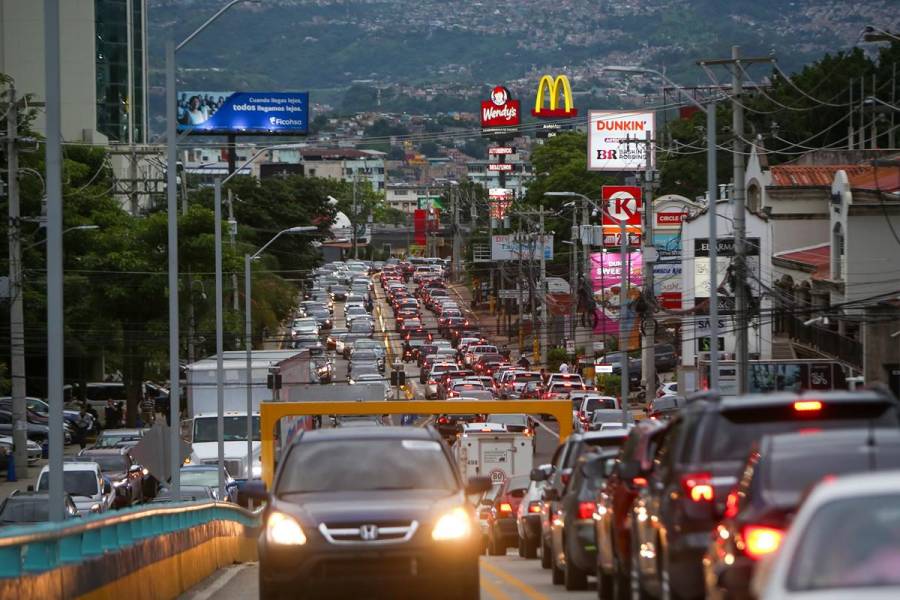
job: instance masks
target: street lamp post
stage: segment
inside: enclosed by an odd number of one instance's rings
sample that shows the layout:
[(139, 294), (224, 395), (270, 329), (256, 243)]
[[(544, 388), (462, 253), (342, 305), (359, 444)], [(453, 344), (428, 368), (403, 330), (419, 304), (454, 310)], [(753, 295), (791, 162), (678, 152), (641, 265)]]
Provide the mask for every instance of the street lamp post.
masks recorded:
[(675, 83), (658, 70), (643, 67), (627, 66), (605, 66), (600, 71), (653, 74), (681, 93), (693, 105), (706, 114), (707, 140), (707, 175), (708, 201), (707, 210), (709, 217), (709, 275), (710, 279), (709, 308), (710, 364), (709, 390), (717, 390), (719, 377), (718, 360), (718, 338), (719, 334), (718, 313), (717, 238), (717, 200), (718, 194), (716, 168), (716, 103), (713, 99), (705, 106), (695, 99), (681, 86)]
[(176, 52), (182, 48), (229, 9), (240, 2), (252, 2), (257, 3), (261, 0), (231, 0), (214, 14), (176, 46), (171, 38), (165, 42), (166, 120), (167, 179), (167, 240), (169, 252), (168, 257), (169, 326), (170, 432), (170, 461), (171, 477), (170, 486), (174, 496), (178, 497), (180, 490), (181, 445), (179, 424), (180, 420), (179, 339), (178, 258), (177, 246), (178, 240), (177, 228), (178, 212), (176, 167), (177, 163), (176, 98), (176, 71), (175, 58)]

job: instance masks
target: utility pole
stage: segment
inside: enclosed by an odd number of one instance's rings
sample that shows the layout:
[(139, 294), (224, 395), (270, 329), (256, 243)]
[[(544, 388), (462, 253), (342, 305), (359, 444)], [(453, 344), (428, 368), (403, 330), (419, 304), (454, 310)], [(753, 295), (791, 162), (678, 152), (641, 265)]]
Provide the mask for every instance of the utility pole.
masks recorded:
[(650, 399), (656, 391), (656, 384), (655, 345), (656, 321), (653, 314), (655, 305), (654, 272), (656, 253), (653, 237), (654, 218), (653, 209), (653, 194), (656, 182), (656, 174), (655, 165), (651, 164), (652, 148), (652, 140), (648, 131), (643, 142), (645, 146), (646, 166), (643, 179), (643, 250), (642, 254), (643, 296), (646, 309), (642, 323), (642, 383), (646, 399)]
[(540, 292), (542, 307), (543, 307), (540, 334), (540, 360), (546, 363), (547, 359), (548, 331), (549, 311), (547, 303), (547, 292), (546, 275), (545, 242), (544, 237), (545, 233), (544, 220), (544, 207), (541, 203), (539, 210), (539, 230), (540, 234), (538, 251), (540, 256)]
[(454, 185), (451, 183), (449, 191), (450, 200), (453, 217), (453, 238), (452, 271), (454, 281), (459, 282), (461, 273), (460, 269), (461, 255), (461, 243), (459, 209), (459, 194), (453, 194)]
[(27, 444), (25, 343), (21, 251), (21, 222), (19, 193), (17, 177), (18, 169), (18, 149), (17, 145), (18, 125), (18, 109), (15, 88), (10, 86), (8, 97), (7, 120), (8, 203), (10, 324), (10, 363), (13, 431), (15, 467), (18, 478), (28, 478)]
[[(230, 188), (227, 193), (230, 248), (234, 251), (236, 243), (236, 232), (237, 224), (234, 217), (233, 204), (233, 194)], [(240, 310), (238, 296), (238, 277), (236, 271), (233, 271), (231, 275), (232, 281), (232, 310), (236, 313)]]
[(619, 345), (618, 350), (621, 357), (621, 379), (620, 384), (621, 406), (623, 413), (623, 421), (627, 423), (630, 415), (628, 398), (630, 390), (630, 381), (627, 333), (625, 314), (628, 301), (630, 282), (630, 273), (627, 266), (628, 240), (626, 223), (627, 219), (620, 219), (620, 287), (619, 310)]
[(518, 276), (517, 280), (518, 300), (518, 343), (520, 356), (524, 355), (524, 330), (523, 326), (524, 312), (524, 299), (523, 294), (524, 290), (523, 279), (524, 275), (523, 270), (521, 246), (522, 232), (522, 220), (519, 216), (518, 223), (518, 230), (515, 236), (518, 252)]
[[(357, 191), (358, 169), (354, 168), (354, 174), (352, 190), (352, 206), (351, 210), (352, 216), (351, 220), (352, 238), (352, 243), (354, 259), (358, 259), (357, 232)], [(427, 235), (427, 218), (426, 220), (426, 237)]]

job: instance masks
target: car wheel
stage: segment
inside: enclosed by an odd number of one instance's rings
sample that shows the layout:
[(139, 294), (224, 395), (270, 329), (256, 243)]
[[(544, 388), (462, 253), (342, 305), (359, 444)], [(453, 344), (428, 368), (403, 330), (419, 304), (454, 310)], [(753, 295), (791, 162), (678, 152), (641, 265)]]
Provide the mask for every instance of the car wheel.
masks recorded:
[(565, 574), (563, 570), (557, 567), (555, 556), (551, 556), (551, 577), (553, 585), (562, 585), (565, 580)]
[(564, 585), (565, 589), (570, 591), (577, 590), (583, 590), (587, 589), (587, 573), (579, 568), (567, 557), (564, 568)]
[(535, 541), (524, 538), (524, 545), (525, 551), (524, 558), (531, 559), (537, 558), (537, 544)]
[(543, 538), (542, 535), (541, 544), (541, 564), (542, 568), (547, 569), (551, 568), (551, 561), (550, 550), (549, 546)]
[(631, 595), (629, 578), (628, 573), (622, 566), (618, 558), (614, 556), (614, 571), (612, 577), (612, 600), (629, 600)]
[(597, 583), (596, 581), (597, 595), (599, 600), (614, 600), (614, 589), (613, 576), (604, 573), (601, 566), (598, 564), (596, 568), (597, 570)]
[(518, 537), (518, 556), (522, 558), (526, 558), (526, 554), (525, 541), (522, 537)]
[(505, 553), (505, 547), (502, 547), (497, 541), (492, 531), (489, 535), (488, 546), (488, 551), (489, 555), (495, 556), (499, 556)]
[(264, 580), (260, 575), (259, 582), (259, 596), (260, 600), (280, 600), (282, 596), (280, 589), (273, 584)]

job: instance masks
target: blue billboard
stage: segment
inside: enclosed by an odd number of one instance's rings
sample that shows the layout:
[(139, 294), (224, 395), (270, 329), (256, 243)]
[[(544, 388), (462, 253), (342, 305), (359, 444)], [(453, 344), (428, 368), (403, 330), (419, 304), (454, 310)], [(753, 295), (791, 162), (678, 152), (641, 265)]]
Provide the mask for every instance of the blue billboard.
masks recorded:
[(177, 115), (178, 131), (204, 135), (304, 135), (308, 133), (309, 117), (309, 92), (209, 92), (179, 92), (178, 97)]

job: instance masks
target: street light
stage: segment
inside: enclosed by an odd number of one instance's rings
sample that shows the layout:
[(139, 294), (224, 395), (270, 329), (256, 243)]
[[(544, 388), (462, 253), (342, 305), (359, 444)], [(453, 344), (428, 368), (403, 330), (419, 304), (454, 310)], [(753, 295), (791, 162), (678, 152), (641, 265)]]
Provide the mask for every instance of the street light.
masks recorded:
[(176, 167), (177, 163), (176, 98), (176, 85), (175, 54), (207, 27), (233, 6), (241, 2), (259, 3), (260, 0), (231, 0), (190, 34), (178, 45), (170, 38), (165, 42), (166, 116), (167, 184), (167, 218), (169, 318), (169, 368), (170, 390), (170, 463), (171, 475), (170, 486), (174, 496), (178, 498), (180, 487), (181, 448), (180, 433), (178, 425), (180, 421), (179, 348), (179, 316), (177, 232), (178, 208)]
[[(252, 467), (253, 452), (252, 443), (253, 439), (252, 380), (252, 314), (251, 291), (251, 262), (257, 258), (274, 242), (281, 236), (287, 234), (299, 234), (317, 231), (319, 227), (311, 226), (296, 226), (280, 231), (252, 255), (244, 254), (245, 286), (245, 340), (246, 362), (246, 399), (247, 421), (247, 480), (251, 479), (253, 475)], [(220, 451), (220, 462), (222, 459), (222, 452)]]
[(707, 186), (708, 200), (707, 211), (709, 215), (709, 272), (710, 276), (709, 309), (709, 332), (711, 342), (709, 386), (711, 390), (717, 390), (719, 375), (718, 362), (719, 358), (717, 349), (719, 332), (718, 322), (717, 247), (717, 206), (716, 141), (716, 119), (715, 100), (711, 100), (706, 107), (690, 95), (685, 88), (675, 83), (659, 70), (645, 67), (612, 65), (600, 68), (604, 71), (630, 73), (642, 73), (655, 75), (680, 92), (692, 104), (706, 114), (707, 142)]

